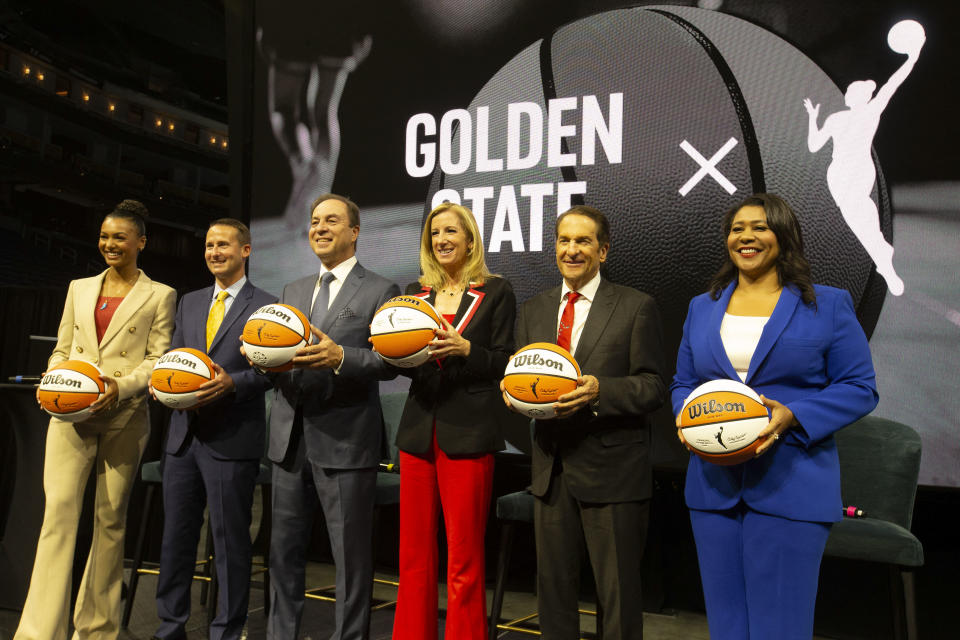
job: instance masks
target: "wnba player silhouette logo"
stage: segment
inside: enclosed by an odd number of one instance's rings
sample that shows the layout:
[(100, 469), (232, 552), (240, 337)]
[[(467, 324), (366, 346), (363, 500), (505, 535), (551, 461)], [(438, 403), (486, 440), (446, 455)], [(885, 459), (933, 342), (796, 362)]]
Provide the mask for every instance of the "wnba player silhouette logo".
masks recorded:
[(727, 449), (727, 447), (724, 443), (722, 437), (722, 433), (724, 428), (721, 424), (719, 431), (714, 436), (718, 443), (725, 449)]
[(845, 103), (849, 109), (836, 112), (826, 117), (822, 128), (818, 128), (819, 104), (814, 105), (808, 97), (803, 102), (809, 117), (808, 148), (813, 153), (819, 151), (829, 139), (833, 140), (832, 160), (827, 172), (827, 181), (829, 190), (847, 224), (857, 237), (875, 264), (878, 273), (883, 276), (891, 293), (898, 296), (904, 292), (904, 284), (893, 267), (894, 248), (883, 238), (876, 205), (870, 196), (877, 175), (871, 155), (871, 146), (881, 115), (894, 93), (912, 71), (925, 40), (924, 29), (917, 21), (905, 20), (894, 25), (888, 33), (887, 42), (893, 51), (907, 55), (907, 59), (874, 96), (876, 84), (873, 80), (855, 81), (849, 85), (845, 94)]
[(540, 379), (538, 376), (535, 381), (530, 384), (530, 387), (533, 394), (535, 398), (539, 397), (537, 393), (537, 387)]

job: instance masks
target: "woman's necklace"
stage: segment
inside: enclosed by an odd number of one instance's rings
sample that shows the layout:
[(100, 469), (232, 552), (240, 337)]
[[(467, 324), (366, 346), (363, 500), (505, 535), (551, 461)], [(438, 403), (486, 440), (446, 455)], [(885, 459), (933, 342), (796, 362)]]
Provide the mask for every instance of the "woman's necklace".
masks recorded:
[(457, 295), (463, 291), (462, 287), (458, 285), (458, 286), (445, 287), (441, 289), (439, 293), (442, 295), (445, 294), (453, 297)]

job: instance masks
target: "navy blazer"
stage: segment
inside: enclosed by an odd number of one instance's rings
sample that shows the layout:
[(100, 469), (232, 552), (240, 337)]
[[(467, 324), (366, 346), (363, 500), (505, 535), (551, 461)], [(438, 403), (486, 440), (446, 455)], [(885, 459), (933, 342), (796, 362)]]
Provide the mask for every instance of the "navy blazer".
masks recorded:
[(214, 285), (185, 294), (178, 305), (171, 348), (190, 347), (204, 352), (230, 375), (235, 385), (234, 392), (196, 410), (173, 410), (165, 450), (169, 455), (178, 453), (192, 434), (211, 449), (218, 458), (234, 460), (262, 458), (264, 448), (265, 426), (264, 393), (270, 384), (269, 379), (254, 372), (240, 351), (240, 338), (246, 321), (259, 307), (276, 302), (276, 297), (256, 287), (248, 280), (241, 289), (225, 315), (208, 353), (206, 348), (206, 324), (214, 291)]
[[(840, 470), (833, 433), (872, 411), (878, 401), (873, 364), (867, 339), (855, 315), (851, 297), (845, 290), (816, 285), (816, 307), (805, 305), (794, 287), (784, 287), (750, 362), (746, 384), (762, 395), (785, 404), (793, 413), (800, 426), (792, 428), (763, 455), (739, 465), (718, 466), (692, 455), (688, 466), (685, 495), (690, 509), (717, 510), (733, 508), (740, 500), (756, 511), (797, 520), (831, 522), (841, 519)], [(674, 380), (671, 389), (674, 414), (678, 414), (688, 393), (704, 382), (715, 379), (740, 380), (726, 354), (719, 332), (736, 280), (725, 288), (717, 301), (702, 293), (691, 301), (685, 321)]]
[[(438, 446), (449, 455), (464, 455), (495, 452), (503, 449), (502, 423), (517, 419), (503, 404), (499, 387), (508, 360), (514, 349), (514, 330), (516, 302), (510, 282), (494, 275), (481, 286), (472, 284), (464, 293), (452, 324), (462, 336), (471, 342), (471, 351), (467, 357), (447, 357), (441, 363), (429, 362), (415, 368), (398, 371), (413, 378), (396, 437), (399, 449), (412, 454), (425, 454), (430, 450), (435, 427)], [(407, 286), (406, 294), (426, 298), (432, 305), (436, 302), (436, 292), (417, 283)]]
[[(375, 313), (387, 300), (400, 294), (399, 286), (356, 263), (349, 272), (318, 328), (344, 349), (344, 359), (338, 375), (329, 370), (297, 369), (274, 375), (275, 392), (271, 409), (268, 457), (278, 464), (289, 464), (288, 455), (297, 435), (293, 430), (299, 411), (302, 421), (306, 455), (309, 460), (327, 469), (354, 469), (376, 467), (382, 458), (383, 426), (378, 380), (389, 379), (396, 375), (370, 347), (369, 326)], [(286, 285), (280, 301), (294, 306), (309, 316), (314, 290), (318, 277), (316, 273)]]

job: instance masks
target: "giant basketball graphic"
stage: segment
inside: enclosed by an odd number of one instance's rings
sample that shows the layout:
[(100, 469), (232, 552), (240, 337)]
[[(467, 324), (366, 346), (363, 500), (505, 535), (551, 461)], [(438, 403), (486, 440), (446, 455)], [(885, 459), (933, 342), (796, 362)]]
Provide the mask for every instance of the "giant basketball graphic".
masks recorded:
[[(427, 213), (438, 196), (453, 195), (472, 208), (482, 229), (490, 269), (510, 279), (520, 301), (561, 282), (552, 251), (558, 199), (595, 206), (611, 219), (612, 241), (606, 276), (654, 295), (661, 309), (667, 362), (671, 371), (689, 299), (705, 291), (725, 252), (720, 223), (723, 212), (753, 192), (768, 191), (785, 197), (799, 216), (815, 281), (850, 290), (868, 336), (877, 322), (886, 289), (866, 252), (845, 223), (826, 185), (830, 153), (809, 153), (804, 96), (815, 95), (827, 114), (844, 108), (843, 94), (818, 66), (792, 45), (761, 27), (724, 13), (673, 6), (630, 8), (601, 13), (568, 24), (522, 50), (490, 79), (464, 111), (439, 123), (435, 139), (451, 138), (446, 154), (440, 149), (425, 208)], [(880, 226), (889, 242), (892, 235), (891, 209), (886, 186), (874, 153), (877, 181), (872, 195), (880, 213)]]

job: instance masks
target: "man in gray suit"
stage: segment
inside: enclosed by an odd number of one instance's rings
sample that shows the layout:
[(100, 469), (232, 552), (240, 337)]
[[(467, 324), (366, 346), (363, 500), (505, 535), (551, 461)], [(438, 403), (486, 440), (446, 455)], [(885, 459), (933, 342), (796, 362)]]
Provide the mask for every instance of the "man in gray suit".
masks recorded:
[(273, 461), (273, 519), (270, 556), (271, 607), (266, 636), (272, 640), (292, 640), (297, 637), (304, 603), (305, 557), (317, 502), (323, 510), (336, 568), (336, 640), (364, 640), (368, 637), (369, 609), (373, 575), (371, 539), (377, 468), (381, 456), (382, 422), (377, 380), (394, 376), (368, 344), (369, 325), (376, 310), (390, 298), (401, 294), (397, 285), (361, 267), (354, 254), (360, 225), (358, 206), (345, 197), (327, 193), (312, 203), (309, 243), (322, 264), (318, 273), (290, 283), (285, 287), (280, 300), (310, 315), (315, 342), (297, 352), (293, 370), (274, 376), (275, 391), (270, 418), (269, 458)]
[(519, 310), (515, 343), (554, 342), (573, 353), (582, 371), (575, 390), (561, 397), (556, 406), (557, 419), (536, 421), (532, 451), (532, 486), (538, 567), (538, 609), (542, 636), (551, 640), (579, 639), (578, 592), (582, 549), (585, 544), (603, 611), (603, 637), (613, 640), (641, 638), (643, 624), (640, 587), (640, 565), (648, 522), (651, 483), (649, 414), (663, 404), (666, 389), (661, 377), (661, 329), (657, 307), (650, 295), (601, 279), (600, 266), (606, 259), (610, 244), (609, 222), (599, 210), (581, 204), (562, 214), (556, 223), (556, 257), (563, 283), (525, 302)]

